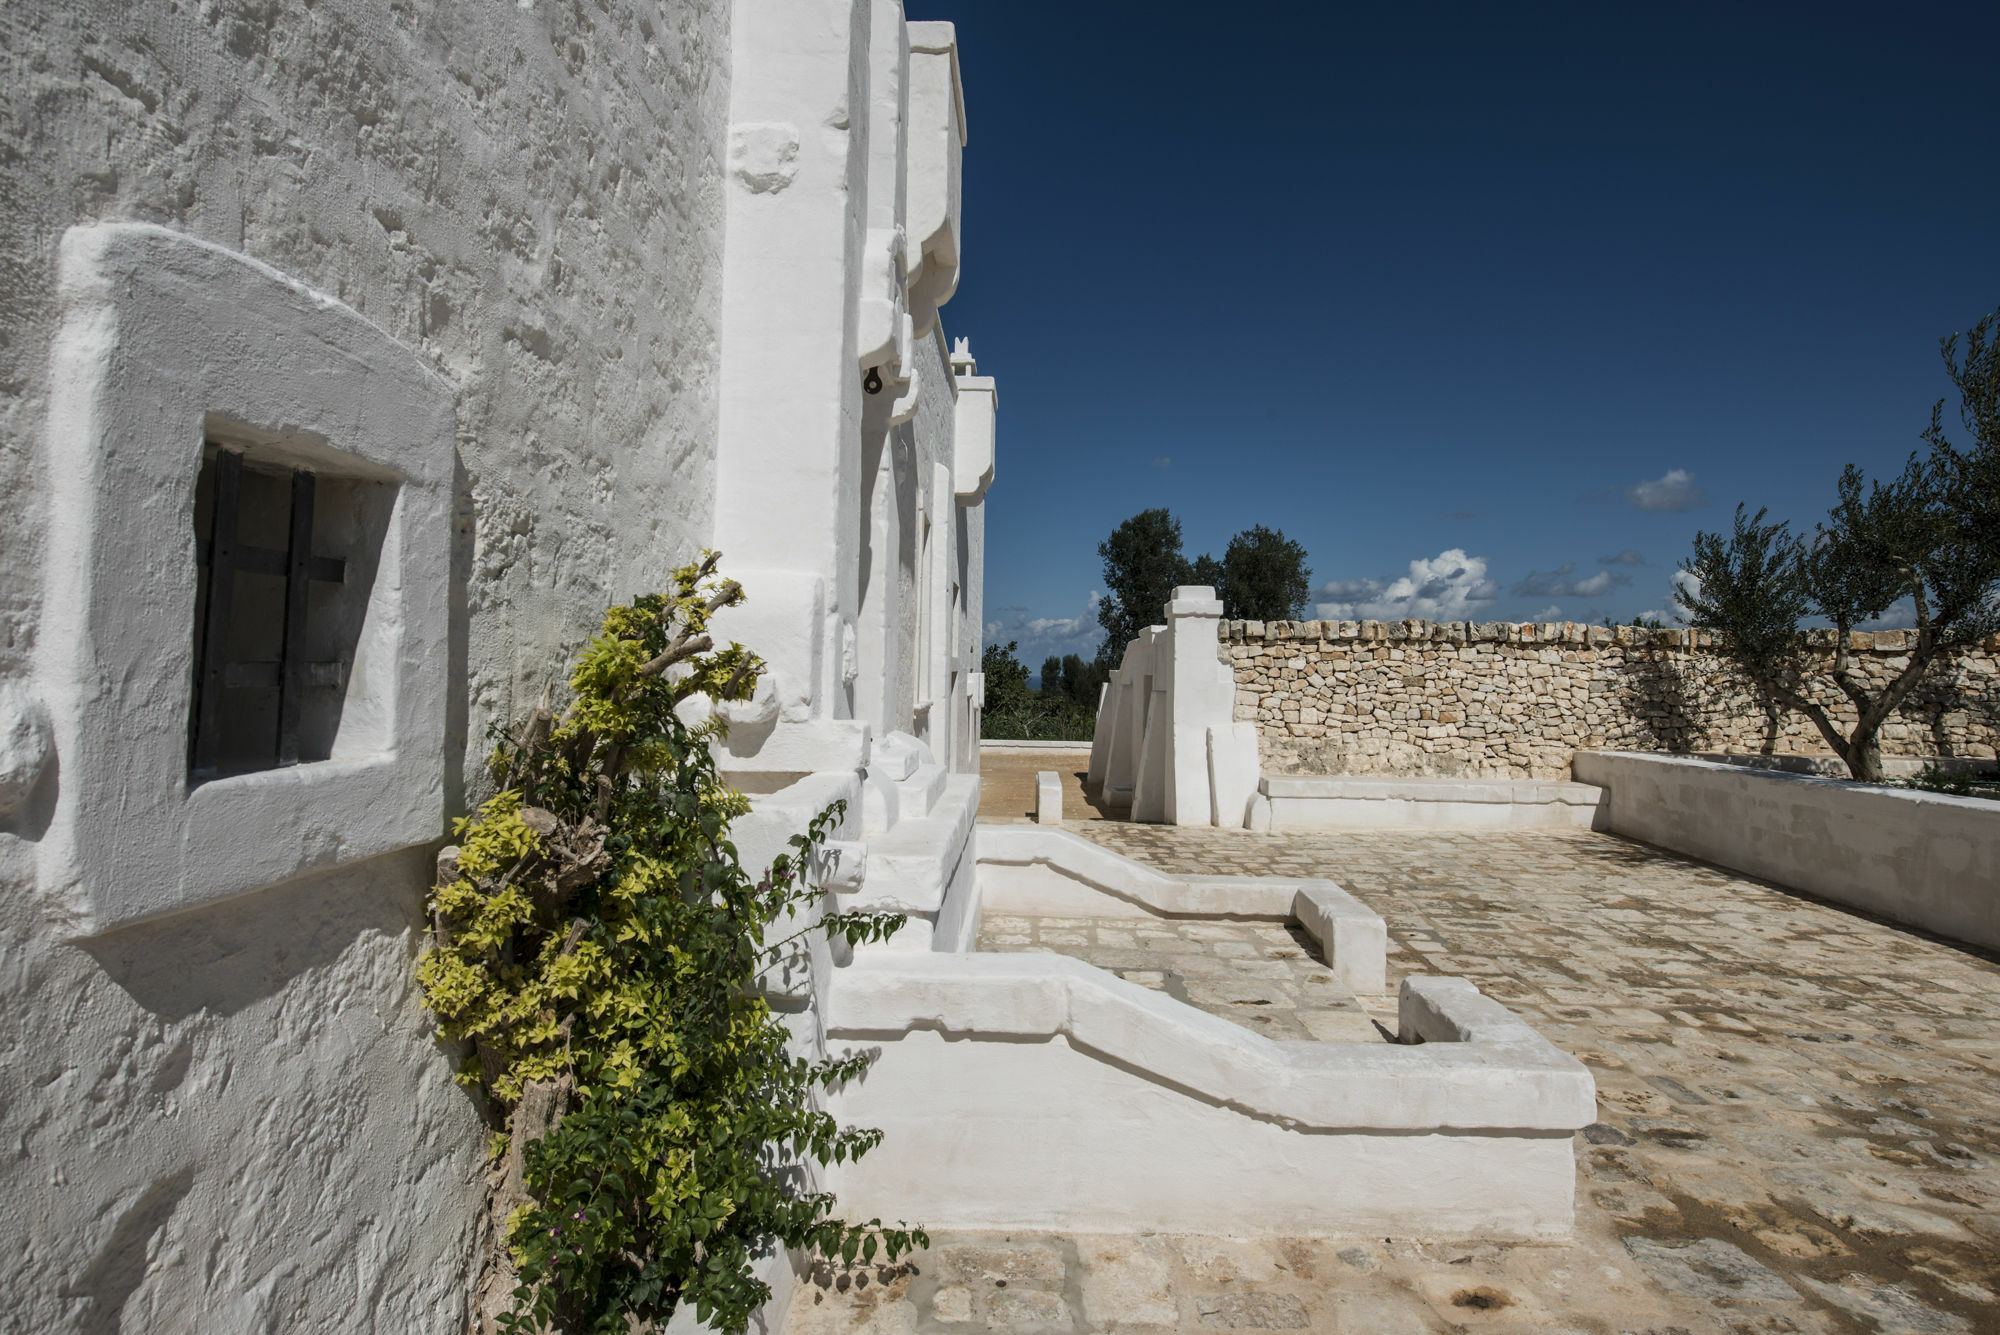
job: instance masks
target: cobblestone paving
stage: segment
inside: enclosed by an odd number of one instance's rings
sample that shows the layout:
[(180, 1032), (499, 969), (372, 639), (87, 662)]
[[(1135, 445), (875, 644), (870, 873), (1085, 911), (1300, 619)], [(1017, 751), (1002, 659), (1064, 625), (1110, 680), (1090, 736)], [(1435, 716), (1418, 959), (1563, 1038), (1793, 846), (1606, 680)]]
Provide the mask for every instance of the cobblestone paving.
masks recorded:
[(2000, 1332), (2000, 966), (1980, 955), (1602, 834), (1278, 836), (1091, 822), (1077, 831), (1169, 871), (1329, 876), (1383, 914), (1389, 925), (1391, 986), (1413, 973), (1467, 975), (1589, 1065), (1598, 1083), (1601, 1119), (1578, 1138), (1578, 1240), (1568, 1247), (1443, 1245), (1381, 1240), (938, 1236), (912, 1272), (807, 1291), (796, 1310), (792, 1332), (1123, 1331), (1289, 1329), (1389, 1335), (1496, 1330), (1647, 1335), (1789, 1335), (1796, 1333)]
[(1046, 951), (1075, 957), (1274, 1039), (1337, 1041), (1385, 1041), (1397, 1025), (1394, 995), (1360, 999), (1336, 982), (1312, 937), (1295, 924), (1208, 920), (1100, 919), (994, 916), (982, 919), (977, 948), (982, 951)]

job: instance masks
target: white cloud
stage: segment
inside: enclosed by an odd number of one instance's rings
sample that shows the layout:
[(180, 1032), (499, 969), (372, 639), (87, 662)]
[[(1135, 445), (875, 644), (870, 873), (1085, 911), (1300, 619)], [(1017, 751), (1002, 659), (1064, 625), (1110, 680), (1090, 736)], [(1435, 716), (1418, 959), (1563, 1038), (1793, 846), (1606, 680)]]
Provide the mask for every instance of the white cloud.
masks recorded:
[(1666, 607), (1647, 611), (1640, 614), (1645, 619), (1658, 622), (1666, 626), (1675, 626), (1688, 624), (1680, 604), (1672, 595), (1672, 590), (1684, 590), (1691, 596), (1699, 596), (1702, 581), (1690, 571), (1676, 569), (1669, 577), (1671, 587)]
[(1625, 549), (1615, 555), (1598, 558), (1598, 564), (1605, 565), (1643, 566), (1647, 564), (1646, 559), (1642, 554), (1635, 550)]
[(1026, 608), (1016, 607), (997, 609), (1012, 616), (987, 622), (984, 627), (984, 643), (1004, 645), (1011, 641), (1018, 643), (1017, 656), (1033, 673), (1046, 656), (1076, 653), (1087, 658), (1094, 655), (1103, 635), (1098, 618), (1098, 608), (1102, 600), (1100, 593), (1093, 590), (1088, 596), (1084, 610), (1077, 616), (1064, 618), (1030, 617)]
[(1486, 576), (1487, 564), (1483, 557), (1469, 557), (1462, 549), (1449, 549), (1430, 559), (1411, 560), (1407, 575), (1394, 580), (1356, 579), (1329, 581), (1318, 590), (1317, 616), (1324, 619), (1351, 620), (1396, 620), (1405, 619), (1466, 620), (1500, 593), (1498, 584)]
[(1560, 616), (1562, 609), (1558, 604), (1550, 604), (1531, 615), (1529, 619), (1534, 622), (1549, 622), (1557, 620)]
[(1855, 628), (1863, 631), (1915, 629), (1915, 609), (1912, 600), (1905, 598), (1890, 606), (1880, 618), (1861, 623)]
[(1150, 463), (1153, 468), (1164, 470), (1170, 469), (1172, 465), (1172, 461), (1170, 456), (1155, 457)]
[(1644, 480), (1627, 489), (1626, 497), (1630, 504), (1641, 510), (1658, 512), (1681, 513), (1705, 506), (1709, 502), (1706, 494), (1696, 483), (1695, 475), (1683, 469), (1672, 469), (1658, 479)]
[(1607, 569), (1581, 580), (1575, 581), (1572, 586), (1573, 596), (1595, 597), (1600, 595), (1616, 585), (1626, 582), (1626, 578), (1615, 574)]

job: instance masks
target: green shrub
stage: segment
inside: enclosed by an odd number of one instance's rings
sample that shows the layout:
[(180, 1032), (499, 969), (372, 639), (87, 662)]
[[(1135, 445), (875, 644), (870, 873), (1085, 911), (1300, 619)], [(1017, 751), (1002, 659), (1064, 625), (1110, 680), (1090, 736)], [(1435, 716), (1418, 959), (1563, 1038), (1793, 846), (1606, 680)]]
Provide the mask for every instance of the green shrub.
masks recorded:
[[(727, 829), (748, 803), (717, 776), (708, 746), (721, 722), (686, 724), (675, 708), (696, 693), (718, 702), (749, 698), (763, 665), (739, 644), (715, 652), (705, 627), (713, 612), (742, 600), (739, 585), (714, 581), (714, 554), (674, 573), (674, 591), (611, 608), (569, 679), (569, 701), (558, 717), (545, 701), (519, 729), (501, 735), (491, 761), (498, 793), (458, 825), (461, 844), (430, 897), (435, 945), (418, 964), (418, 979), (445, 1036), (470, 1047), (461, 1075), (523, 1142), (526, 1198), (510, 1215), (506, 1240), (519, 1283), (504, 1330), (623, 1333), (661, 1325), (683, 1303), (714, 1328), (740, 1333), (770, 1292), (753, 1274), (751, 1257), (773, 1241), (853, 1264), (928, 1243), (921, 1230), (849, 1225), (833, 1217), (831, 1195), (788, 1185), (804, 1168), (859, 1156), (880, 1141), (880, 1131), (841, 1127), (817, 1106), (818, 1095), (861, 1073), (867, 1058), (809, 1062), (787, 1055), (787, 1033), (758, 991), (758, 974), (783, 946), (817, 930), (856, 944), (892, 934), (903, 917), (849, 912), (813, 917), (822, 895), (807, 883), (808, 862), (842, 817), (840, 802), (820, 813), (772, 866), (755, 877), (741, 866)], [(567, 1113), (523, 1126), (523, 1105)]]

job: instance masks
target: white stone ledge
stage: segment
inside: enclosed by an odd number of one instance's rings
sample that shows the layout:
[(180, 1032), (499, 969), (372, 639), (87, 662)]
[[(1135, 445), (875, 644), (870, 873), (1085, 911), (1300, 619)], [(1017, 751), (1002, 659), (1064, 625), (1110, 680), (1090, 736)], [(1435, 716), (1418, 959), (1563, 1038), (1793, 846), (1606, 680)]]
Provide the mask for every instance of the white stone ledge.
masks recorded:
[(935, 1031), (951, 1039), (1015, 1042), (1063, 1038), (1078, 1051), (1243, 1115), (1297, 1130), (1408, 1133), (1463, 1131), (1569, 1134), (1595, 1118), (1594, 1082), (1586, 1069), (1461, 979), (1409, 979), (1402, 987), (1405, 1044), (1277, 1042), (1072, 958), (1050, 954), (872, 955), (841, 972), (827, 1019), (830, 1037), (895, 1040), (916, 1031)]
[(868, 871), (861, 890), (846, 907), (916, 914), (935, 914), (941, 907), (955, 870), (963, 857), (976, 815), (979, 787), (977, 775), (948, 776), (943, 793), (929, 814), (919, 819), (901, 821), (887, 833), (868, 840)]
[(1006, 753), (1011, 752), (1037, 752), (1088, 753), (1092, 748), (1093, 743), (1089, 741), (1063, 741), (1016, 739), (982, 739), (979, 744), (982, 752)]
[(1592, 828), (1602, 790), (1590, 784), (1555, 780), (1489, 780), (1316, 776), (1267, 776), (1260, 780), (1259, 791), (1268, 806), (1271, 829), (1478, 828)]
[(1101, 847), (1069, 831), (1029, 826), (984, 826), (980, 831), (978, 857), (983, 911), (1089, 917), (1184, 917), (1295, 920), (1317, 940), (1338, 982), (1356, 993), (1380, 993), (1385, 989), (1386, 928), (1381, 917), (1329, 879), (1234, 876), (1171, 876)]

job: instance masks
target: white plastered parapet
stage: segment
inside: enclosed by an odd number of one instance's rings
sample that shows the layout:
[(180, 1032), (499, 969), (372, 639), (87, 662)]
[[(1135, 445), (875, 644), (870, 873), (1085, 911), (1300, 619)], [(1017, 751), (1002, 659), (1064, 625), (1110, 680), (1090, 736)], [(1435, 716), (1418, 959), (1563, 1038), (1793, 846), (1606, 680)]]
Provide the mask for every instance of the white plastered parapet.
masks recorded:
[(1595, 1119), (1594, 1083), (1587, 1069), (1461, 978), (1406, 978), (1400, 992), (1402, 1022), (1397, 1043), (1276, 1041), (1070, 957), (1038, 953), (959, 954), (864, 952), (841, 974), (829, 1016), (829, 1034), (859, 1040), (927, 1030), (958, 1038), (1016, 1041), (1063, 1037), (1082, 1051), (1243, 1114), (1293, 1129), (1394, 1131), (1507, 1130), (1571, 1132)]
[(1029, 826), (986, 825), (979, 827), (980, 896), (984, 912), (1091, 916), (1227, 917), (1296, 920), (1319, 942), (1337, 981), (1354, 992), (1376, 994), (1386, 989), (1386, 927), (1381, 917), (1329, 879), (1235, 876), (1170, 876), (1067, 831)]
[[(342, 303), (240, 254), (155, 225), (106, 224), (71, 228), (60, 245), (60, 328), (54, 344), (47, 437), (49, 534), (36, 681), (53, 727), (60, 786), (51, 826), (40, 846), (39, 883), (70, 931), (80, 935), (222, 899), (434, 838), (442, 832), (453, 393), (408, 350)], [(393, 490), (353, 661), (343, 664), (345, 705), (331, 755), (320, 761), (191, 783), (188, 758), (197, 574), (195, 500), (205, 441), (217, 434), (267, 460)]]
[(1460, 979), (1410, 979), (1402, 987), (1407, 1043), (1277, 1042), (1080, 961), (1050, 954), (860, 954), (835, 986), (827, 1031), (833, 1046), (873, 1050), (874, 1065), (839, 1096), (837, 1115), (885, 1131), (877, 1152), (839, 1171), (833, 1186), (849, 1211), (924, 1219), (933, 1228), (1048, 1228), (1084, 1232), (1166, 1231), (1559, 1240), (1574, 1229), (1573, 1132), (1596, 1116), (1591, 1074)]

